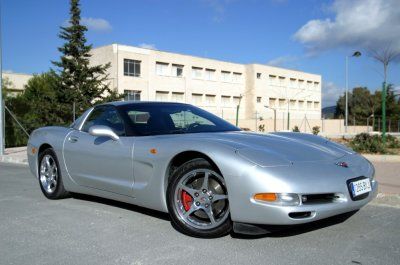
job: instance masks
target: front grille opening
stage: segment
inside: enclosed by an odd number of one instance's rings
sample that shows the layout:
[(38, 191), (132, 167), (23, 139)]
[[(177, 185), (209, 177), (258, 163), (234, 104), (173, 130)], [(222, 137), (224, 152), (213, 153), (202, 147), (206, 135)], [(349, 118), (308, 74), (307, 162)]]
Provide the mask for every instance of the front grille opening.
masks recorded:
[(324, 194), (306, 194), (301, 196), (302, 204), (308, 205), (311, 204), (334, 203), (333, 202), (340, 200), (341, 196), (339, 194), (331, 193), (328, 193)]
[(289, 213), (289, 217), (295, 219), (300, 219), (307, 218), (311, 216), (311, 212), (309, 211), (305, 211), (307, 212), (293, 212)]

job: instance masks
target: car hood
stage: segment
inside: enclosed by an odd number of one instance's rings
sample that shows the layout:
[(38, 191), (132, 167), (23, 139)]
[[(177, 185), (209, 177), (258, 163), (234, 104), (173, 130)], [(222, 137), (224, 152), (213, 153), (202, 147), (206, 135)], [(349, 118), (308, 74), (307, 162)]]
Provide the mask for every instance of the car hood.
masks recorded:
[(324, 138), (309, 134), (295, 133), (279, 133), (261, 134), (240, 131), (236, 132), (201, 134), (209, 140), (227, 144), (233, 147), (239, 155), (261, 166), (284, 165), (297, 162), (328, 161), (334, 161), (346, 155), (354, 153), (353, 151), (342, 145), (334, 143)]

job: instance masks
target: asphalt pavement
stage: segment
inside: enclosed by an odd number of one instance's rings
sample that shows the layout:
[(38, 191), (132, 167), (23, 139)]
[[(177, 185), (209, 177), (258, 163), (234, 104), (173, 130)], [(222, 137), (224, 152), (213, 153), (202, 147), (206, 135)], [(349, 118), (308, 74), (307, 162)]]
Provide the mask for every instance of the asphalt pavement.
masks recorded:
[[(197, 239), (180, 234), (171, 226), (168, 215), (127, 204), (82, 195), (62, 200), (54, 201), (47, 200), (41, 193), (38, 182), (29, 172), (27, 167), (8, 164), (0, 164), (0, 264), (145, 264), (305, 264), (398, 264), (400, 255), (400, 206), (383, 206), (378, 203), (370, 204), (348, 218), (333, 218), (290, 230), (260, 237), (249, 237), (230, 235), (216, 239)], [(383, 166), (379, 170), (383, 172), (387, 167)]]

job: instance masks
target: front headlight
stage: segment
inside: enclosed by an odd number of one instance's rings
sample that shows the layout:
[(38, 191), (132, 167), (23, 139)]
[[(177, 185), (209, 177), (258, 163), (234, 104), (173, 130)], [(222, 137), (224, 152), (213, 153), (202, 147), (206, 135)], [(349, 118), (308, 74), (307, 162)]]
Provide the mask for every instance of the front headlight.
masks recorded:
[(253, 196), (254, 201), (262, 202), (270, 204), (285, 206), (296, 206), (300, 204), (300, 198), (298, 194), (290, 193), (258, 193)]

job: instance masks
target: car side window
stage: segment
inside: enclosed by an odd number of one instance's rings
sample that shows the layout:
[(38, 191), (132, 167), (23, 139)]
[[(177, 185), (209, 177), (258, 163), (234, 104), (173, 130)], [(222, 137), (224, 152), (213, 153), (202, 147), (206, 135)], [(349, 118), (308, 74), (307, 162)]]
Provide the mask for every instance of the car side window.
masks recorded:
[(87, 132), (89, 131), (90, 127), (94, 126), (95, 125), (101, 125), (106, 126), (110, 128), (119, 136), (125, 136), (125, 131), (124, 124), (117, 111), (114, 107), (110, 107), (106, 106), (107, 107), (98, 107), (94, 109), (85, 122), (82, 128), (82, 131)]

